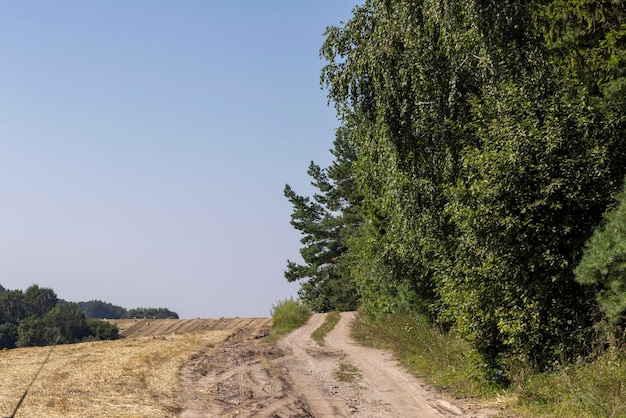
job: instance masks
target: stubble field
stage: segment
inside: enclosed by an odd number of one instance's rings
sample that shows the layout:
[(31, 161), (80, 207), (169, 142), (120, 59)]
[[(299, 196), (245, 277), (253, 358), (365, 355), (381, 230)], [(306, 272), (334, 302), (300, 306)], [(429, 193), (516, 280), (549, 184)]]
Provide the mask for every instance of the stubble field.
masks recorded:
[[(115, 341), (90, 342), (72, 345), (5, 350), (0, 352), (0, 417), (10, 417), (26, 389), (27, 394), (15, 417), (170, 417), (180, 415), (185, 407), (185, 378), (184, 367), (197, 356), (209, 353), (218, 345), (243, 328), (261, 331), (269, 326), (270, 319), (236, 319), (180, 320), (134, 320), (114, 321), (127, 338)], [(41, 372), (29, 388), (29, 385), (41, 366)]]

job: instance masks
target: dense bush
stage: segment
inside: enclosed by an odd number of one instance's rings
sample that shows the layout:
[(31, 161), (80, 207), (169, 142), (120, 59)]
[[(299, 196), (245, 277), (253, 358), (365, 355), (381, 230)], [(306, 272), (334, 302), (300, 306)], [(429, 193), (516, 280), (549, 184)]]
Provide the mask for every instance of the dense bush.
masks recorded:
[(77, 304), (59, 301), (54, 290), (33, 285), (23, 292), (19, 290), (4, 290), (0, 292), (0, 348), (9, 348), (74, 343), (87, 340), (114, 339), (119, 338), (118, 328), (107, 322), (93, 319), (88, 320)]

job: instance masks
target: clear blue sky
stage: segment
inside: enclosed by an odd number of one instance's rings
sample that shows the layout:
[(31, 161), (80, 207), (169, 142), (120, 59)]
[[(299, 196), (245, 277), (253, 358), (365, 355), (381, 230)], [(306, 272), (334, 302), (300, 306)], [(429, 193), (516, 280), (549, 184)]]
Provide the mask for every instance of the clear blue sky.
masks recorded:
[(223, 0), (187, 1), (65, 1), (1, 2), (0, 6), (0, 204), (0, 284), (9, 289), (25, 289), (32, 284), (53, 288), (59, 297), (73, 302), (97, 299), (126, 307), (168, 307), (185, 318), (231, 316), (268, 316), (272, 304), (297, 293), (298, 285), (287, 283), (283, 276), (287, 258), (299, 260), (300, 234), (289, 225), (291, 208), (282, 193), (286, 182), (303, 195), (311, 192), (306, 171), (311, 160), (327, 166), (338, 121), (318, 83), (323, 61), (318, 58), (325, 28), (348, 20), (358, 0), (282, 1)]

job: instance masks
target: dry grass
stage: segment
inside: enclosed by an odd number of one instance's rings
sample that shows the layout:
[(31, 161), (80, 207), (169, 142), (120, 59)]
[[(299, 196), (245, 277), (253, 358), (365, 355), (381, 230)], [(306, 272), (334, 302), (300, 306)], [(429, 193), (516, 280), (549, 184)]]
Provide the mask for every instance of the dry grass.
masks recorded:
[[(184, 405), (182, 394), (183, 383), (180, 369), (196, 352), (205, 351), (231, 334), (233, 329), (154, 337), (146, 337), (58, 346), (54, 348), (49, 359), (31, 388), (16, 417), (151, 417), (172, 417), (181, 413)], [(9, 416), (51, 348), (44, 347), (0, 351), (0, 416)]]

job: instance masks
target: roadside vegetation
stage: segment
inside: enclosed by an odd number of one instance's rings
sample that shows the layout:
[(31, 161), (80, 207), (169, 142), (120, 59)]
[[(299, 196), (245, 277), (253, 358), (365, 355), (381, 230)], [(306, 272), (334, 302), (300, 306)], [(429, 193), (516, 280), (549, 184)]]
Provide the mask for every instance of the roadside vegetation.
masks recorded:
[(272, 318), (272, 332), (268, 339), (271, 344), (275, 344), (280, 337), (298, 328), (306, 323), (312, 314), (310, 308), (301, 301), (290, 298), (278, 302), (274, 305), (272, 307), (270, 311)]
[(426, 318), (406, 313), (400, 313), (383, 317), (373, 321), (360, 315), (353, 328), (353, 337), (365, 345), (392, 350), (402, 365), (413, 374), (428, 383), (443, 389), (457, 397), (469, 397), (503, 411), (503, 416), (546, 417), (613, 417), (626, 416), (626, 347), (619, 341), (605, 341), (611, 348), (593, 350), (597, 354), (566, 365), (555, 364), (553, 370), (541, 372), (518, 363), (511, 378), (511, 384), (504, 388), (486, 380), (484, 371), (477, 368), (474, 359), (478, 354), (469, 343), (455, 334), (434, 326)]
[(337, 311), (333, 311), (328, 313), (326, 317), (324, 322), (315, 330), (312, 332), (311, 336), (320, 346), (324, 346), (324, 340), (327, 334), (332, 331), (339, 321), (341, 317), (341, 313)]

